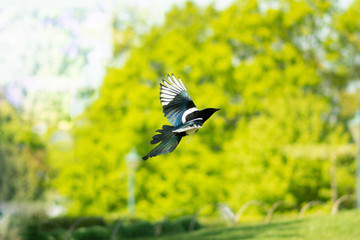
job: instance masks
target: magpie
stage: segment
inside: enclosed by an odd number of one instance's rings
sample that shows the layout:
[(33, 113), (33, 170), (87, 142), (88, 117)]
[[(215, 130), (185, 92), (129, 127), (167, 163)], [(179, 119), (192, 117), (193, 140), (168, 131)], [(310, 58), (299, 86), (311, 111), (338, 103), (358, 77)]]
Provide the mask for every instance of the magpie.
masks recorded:
[(154, 135), (150, 143), (155, 144), (160, 143), (145, 156), (144, 155), (143, 160), (163, 154), (173, 152), (183, 137), (194, 133), (198, 131), (198, 129), (202, 127), (206, 120), (210, 118), (214, 113), (221, 109), (215, 108), (208, 108), (199, 111), (195, 105), (186, 88), (179, 77), (177, 80), (173, 73), (172, 76), (167, 75), (167, 80), (162, 79), (160, 86), (160, 101), (162, 105), (164, 115), (172, 125), (163, 125), (161, 129), (157, 130), (158, 134)]

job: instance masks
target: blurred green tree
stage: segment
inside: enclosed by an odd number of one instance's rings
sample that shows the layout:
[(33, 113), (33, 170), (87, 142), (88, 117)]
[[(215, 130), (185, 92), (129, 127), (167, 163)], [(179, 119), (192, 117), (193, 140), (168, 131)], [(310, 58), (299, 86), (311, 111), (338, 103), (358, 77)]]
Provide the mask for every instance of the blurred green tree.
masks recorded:
[(23, 122), (19, 117), (15, 109), (8, 103), (4, 97), (0, 93), (0, 201), (29, 201), (38, 199), (42, 197), (45, 189), (44, 187), (46, 174), (45, 159), (46, 156), (44, 146), (36, 134), (33, 133), (29, 123)]
[[(359, 56), (360, 50), (360, 0), (354, 0), (351, 6), (344, 13), (335, 15), (333, 23), (335, 31), (333, 38), (328, 39), (325, 45), (327, 49), (327, 53), (326, 57), (328, 66), (327, 77), (342, 84), (346, 88), (339, 92), (333, 91), (333, 94), (337, 97), (334, 102), (338, 105), (337, 111), (340, 111), (339, 120), (346, 124), (350, 118), (352, 118), (356, 110), (360, 105), (360, 89), (356, 87), (355, 83), (359, 84), (360, 74), (360, 60)], [(351, 82), (350, 86), (346, 85), (349, 81)]]
[[(159, 98), (158, 83), (169, 72), (182, 78), (198, 108), (217, 107), (223, 109), (195, 135), (185, 139), (174, 153), (157, 157), (141, 163), (136, 176), (137, 212), (142, 216), (149, 218), (159, 218), (175, 208), (183, 208), (192, 213), (199, 207), (208, 203), (227, 202), (234, 208), (247, 201), (255, 198), (271, 203), (284, 198), (298, 204), (314, 199), (330, 200), (329, 162), (294, 159), (284, 154), (284, 147), (294, 144), (345, 144), (349, 140), (342, 125), (333, 120), (333, 98), (326, 93), (330, 84), (334, 90), (341, 88), (325, 77), (322, 67), (327, 35), (322, 32), (325, 27), (337, 32), (326, 19), (333, 16), (334, 8), (331, 1), (280, 1), (273, 5), (266, 1), (237, 1), (224, 11), (218, 11), (212, 6), (202, 9), (189, 2), (182, 8), (174, 7), (167, 15), (163, 25), (154, 27), (143, 36), (140, 44), (131, 45), (130, 55), (123, 66), (116, 68), (109, 68), (98, 98), (76, 121), (74, 132), (74, 158), (61, 167), (54, 187), (72, 200), (70, 214), (96, 214), (117, 215), (126, 209), (126, 168), (124, 157), (134, 146), (142, 156), (151, 149), (149, 142), (155, 130), (168, 123), (163, 116)], [(350, 176), (352, 169), (340, 172), (345, 176)], [(122, 54), (121, 44), (116, 47), (116, 53)]]

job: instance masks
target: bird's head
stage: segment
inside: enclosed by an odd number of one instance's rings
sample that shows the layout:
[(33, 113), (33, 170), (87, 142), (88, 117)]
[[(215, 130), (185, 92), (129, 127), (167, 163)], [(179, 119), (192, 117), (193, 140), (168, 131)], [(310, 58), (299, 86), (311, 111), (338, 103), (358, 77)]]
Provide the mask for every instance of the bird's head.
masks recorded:
[(204, 122), (209, 118), (216, 112), (220, 110), (221, 109), (215, 108), (207, 108), (205, 109), (200, 111), (201, 113), (201, 117), (203, 118), (203, 122)]

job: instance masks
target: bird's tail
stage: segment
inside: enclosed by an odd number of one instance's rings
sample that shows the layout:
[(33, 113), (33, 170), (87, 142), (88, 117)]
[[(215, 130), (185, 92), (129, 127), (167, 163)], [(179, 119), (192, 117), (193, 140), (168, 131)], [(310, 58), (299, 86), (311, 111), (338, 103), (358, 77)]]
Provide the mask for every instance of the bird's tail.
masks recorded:
[(173, 132), (174, 127), (172, 126), (167, 125), (163, 125), (162, 129), (155, 131), (161, 133), (159, 134), (154, 135), (152, 141), (149, 143), (154, 144), (161, 142), (161, 143), (152, 150), (145, 156), (144, 155), (143, 160), (147, 160), (147, 159), (158, 155), (172, 152), (177, 146), (183, 136), (181, 134)]

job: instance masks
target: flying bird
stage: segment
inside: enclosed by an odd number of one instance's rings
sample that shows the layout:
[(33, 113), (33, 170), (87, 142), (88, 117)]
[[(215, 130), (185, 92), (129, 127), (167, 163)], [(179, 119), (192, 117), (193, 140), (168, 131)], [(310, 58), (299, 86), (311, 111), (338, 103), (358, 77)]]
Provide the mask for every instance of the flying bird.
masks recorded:
[(163, 79), (160, 85), (160, 99), (163, 109), (164, 115), (172, 125), (163, 125), (161, 129), (157, 130), (158, 134), (154, 135), (150, 144), (156, 144), (160, 143), (145, 156), (144, 155), (143, 160), (162, 154), (173, 152), (183, 137), (194, 133), (198, 131), (198, 129), (202, 127), (206, 120), (210, 118), (214, 113), (221, 109), (215, 108), (207, 108), (203, 110), (198, 110), (188, 92), (185, 86), (179, 77), (178, 79), (172, 74), (173, 76), (167, 75), (167, 80)]

